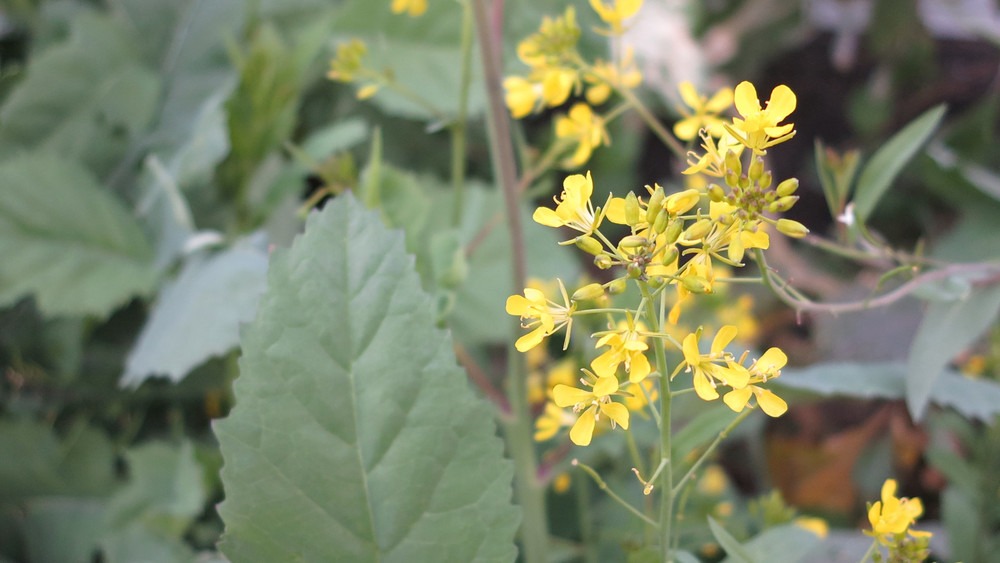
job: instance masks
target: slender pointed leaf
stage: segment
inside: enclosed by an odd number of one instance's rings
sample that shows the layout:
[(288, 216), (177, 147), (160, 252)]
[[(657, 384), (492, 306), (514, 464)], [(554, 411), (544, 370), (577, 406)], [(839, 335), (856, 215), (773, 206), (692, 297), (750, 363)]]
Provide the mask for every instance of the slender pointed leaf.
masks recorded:
[(288, 251), (274, 251), (268, 277), (269, 289), (261, 299), (256, 320), (243, 331), (241, 374), (234, 387), (237, 403), (230, 416), (215, 427), (225, 461), (222, 473), (227, 498), (218, 509), (227, 527), (220, 548), (231, 561), (469, 562), (474, 561), (512, 561), (516, 554), (513, 539), (519, 516), (510, 504), (512, 467), (502, 457), (490, 407), (472, 394), (462, 371), (455, 364), (450, 334), (435, 329), (431, 298), (422, 291), (411, 257), (405, 254), (402, 233), (387, 231), (377, 212), (368, 211), (348, 192), (308, 218), (305, 232)]
[(723, 549), (727, 554), (727, 560), (731, 563), (755, 563), (755, 561), (743, 545), (734, 537), (721, 525), (709, 516), (707, 518), (710, 530), (715, 538)]

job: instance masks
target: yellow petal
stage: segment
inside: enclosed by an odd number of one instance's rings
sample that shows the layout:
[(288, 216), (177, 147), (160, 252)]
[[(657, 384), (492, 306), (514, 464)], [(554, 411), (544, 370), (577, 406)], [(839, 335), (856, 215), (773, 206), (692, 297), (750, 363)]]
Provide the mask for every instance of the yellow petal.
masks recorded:
[(608, 84), (603, 82), (590, 86), (586, 91), (585, 96), (588, 102), (592, 105), (597, 106), (603, 104), (609, 98), (612, 91), (611, 86)]
[(611, 402), (603, 404), (600, 407), (601, 413), (614, 420), (616, 424), (620, 426), (624, 429), (628, 429), (629, 423), (629, 411), (623, 404)]
[(726, 325), (720, 329), (713, 340), (711, 348), (711, 352), (713, 355), (721, 352), (730, 344), (737, 334), (737, 328), (732, 325)]
[(545, 326), (540, 326), (522, 337), (521, 337), (514, 343), (517, 350), (523, 353), (533, 348), (542, 342), (546, 334)]
[(780, 122), (794, 111), (796, 104), (796, 96), (788, 86), (784, 85), (779, 85), (772, 90), (767, 106), (768, 112), (774, 123)]
[(696, 89), (690, 81), (683, 81), (678, 86), (679, 92), (684, 103), (691, 108), (697, 110), (701, 105), (701, 99)]
[(787, 357), (783, 351), (776, 347), (771, 347), (757, 360), (757, 370), (766, 373), (770, 373), (773, 371), (782, 369), (787, 364)]
[(682, 343), (682, 349), (685, 360), (689, 365), (694, 366), (700, 362), (700, 354), (698, 346), (698, 341), (697, 336), (693, 333), (689, 333), (684, 339)]
[(554, 210), (544, 207), (538, 207), (533, 214), (532, 218), (536, 222), (549, 227), (559, 227), (563, 225), (563, 221)]
[(764, 132), (769, 136), (773, 138), (781, 137), (791, 132), (794, 126), (793, 124), (786, 124), (786, 125), (771, 127), (765, 127)]
[(734, 412), (741, 412), (746, 406), (752, 395), (751, 389), (747, 388), (735, 389), (727, 393), (724, 397), (724, 401)]
[(895, 500), (895, 494), (897, 487), (897, 482), (893, 479), (887, 479), (884, 483), (881, 489), (881, 499), (884, 504), (891, 500)]
[(585, 205), (589, 200), (593, 191), (593, 183), (589, 170), (585, 176), (580, 174), (571, 175), (564, 179), (563, 186), (566, 196), (564, 199), (570, 199), (580, 205)]
[(724, 376), (725, 383), (735, 389), (741, 389), (748, 385), (750, 377), (749, 371), (743, 366), (737, 363), (729, 361), (725, 368), (720, 367), (719, 370)]
[(594, 408), (592, 407), (583, 412), (570, 431), (570, 438), (573, 443), (580, 446), (586, 446), (591, 443), (595, 422), (595, 417)]
[(605, 352), (593, 360), (590, 365), (594, 372), (600, 377), (606, 377), (614, 375), (621, 361), (619, 354), (614, 353), (614, 349), (610, 349)]
[(689, 189), (668, 196), (664, 201), (664, 208), (669, 212), (675, 214), (681, 214), (686, 212), (696, 205), (700, 199), (701, 195), (699, 191), (694, 189)]
[(605, 217), (610, 221), (614, 223), (623, 225), (627, 224), (624, 210), (625, 206), (625, 202), (624, 198), (611, 198), (605, 208)]
[(704, 107), (709, 112), (714, 113), (718, 113), (726, 110), (733, 104), (734, 96), (733, 90), (729, 88), (724, 88), (717, 91)]
[(632, 383), (638, 383), (647, 377), (651, 371), (651, 366), (645, 355), (641, 353), (634, 353), (631, 358), (630, 362), (629, 377), (629, 381)]
[(719, 397), (717, 390), (712, 386), (707, 376), (700, 370), (696, 368), (693, 378), (693, 384), (697, 395), (704, 400), (709, 401), (716, 399)]
[(675, 136), (684, 141), (689, 141), (696, 138), (702, 122), (696, 117), (688, 117), (675, 123), (673, 129)]
[(872, 525), (873, 531), (878, 532), (880, 531), (881, 511), (881, 501), (877, 501), (868, 509), (868, 516), (870, 524)]
[(767, 232), (761, 230), (756, 232), (748, 231), (742, 231), (740, 234), (741, 239), (745, 248), (754, 248), (769, 249), (769, 236)]
[(778, 417), (784, 414), (788, 408), (787, 403), (782, 399), (772, 392), (766, 389), (758, 389), (756, 393), (758, 404), (767, 415), (773, 417)]
[(613, 376), (606, 376), (604, 377), (599, 377), (594, 385), (593, 394), (594, 396), (601, 397), (610, 395), (618, 391), (619, 385), (617, 378)]
[(710, 202), (709, 207), (709, 215), (712, 220), (717, 220), (718, 218), (731, 213), (736, 210), (736, 207), (724, 202)]
[(728, 257), (731, 262), (738, 264), (742, 263), (742, 261), (745, 251), (743, 240), (739, 232), (731, 238), (727, 252)]
[(553, 388), (553, 399), (556, 405), (560, 407), (569, 407), (581, 403), (588, 403), (594, 399), (592, 392), (567, 385), (559, 384)]
[(528, 309), (532, 304), (531, 302), (521, 295), (511, 295), (506, 302), (506, 313), (517, 316), (524, 316)]
[(757, 94), (755, 87), (750, 82), (744, 81), (737, 85), (734, 94), (734, 99), (736, 106), (738, 112), (745, 117), (751, 114), (761, 111)]

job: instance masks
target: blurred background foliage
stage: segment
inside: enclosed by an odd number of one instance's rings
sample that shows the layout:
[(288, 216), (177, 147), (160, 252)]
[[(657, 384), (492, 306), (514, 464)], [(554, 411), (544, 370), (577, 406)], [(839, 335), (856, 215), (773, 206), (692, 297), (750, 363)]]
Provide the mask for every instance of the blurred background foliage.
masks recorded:
[[(442, 132), (458, 108), (460, 8), (453, 1), (431, 0), (429, 13), (418, 20), (391, 14), (386, 0), (7, 0), (0, 9), (0, 494), (0, 561), (213, 561), (222, 524), (214, 509), (223, 494), (218, 472), (222, 459), (210, 423), (230, 409), (240, 324), (251, 320), (265, 283), (269, 246), (288, 246), (310, 208), (346, 190), (375, 186), (383, 218), (390, 227), (404, 227), (425, 288), (436, 296), (439, 318), (469, 355), (488, 367), (507, 338), (508, 253), (484, 130), (485, 97), (477, 65), (469, 98), (468, 184), (461, 224), (450, 226), (449, 137)], [(1000, 13), (991, 1), (829, 0), (649, 1), (625, 39), (636, 47), (649, 103), (667, 123), (676, 119), (676, 83), (687, 78), (707, 89), (751, 79), (763, 92), (782, 82), (797, 92), (796, 139), (774, 152), (775, 175), (800, 178), (802, 199), (791, 217), (834, 239), (848, 234), (836, 219), (845, 200), (828, 202), (819, 178), (840, 171), (850, 184), (852, 158), (864, 162), (895, 132), (934, 106), (946, 104), (948, 113), (924, 150), (907, 162), (870, 217), (869, 228), (897, 248), (952, 262), (1000, 259), (1000, 153), (996, 150), (1000, 103)], [(791, 520), (796, 509), (855, 531), (885, 475), (898, 475), (903, 495), (923, 497), (929, 519), (944, 523), (933, 544), (940, 560), (995, 561), (1000, 554), (1000, 435), (998, 429), (1000, 354), (996, 293), (976, 294), (969, 312), (946, 305), (938, 321), (976, 329), (922, 337), (947, 371), (929, 381), (931, 408), (916, 424), (903, 404), (908, 359), (925, 310), (969, 296), (969, 282), (956, 277), (920, 295), (874, 311), (842, 315), (797, 315), (762, 292), (722, 294), (704, 316), (754, 320), (748, 344), (781, 346), (796, 365), (781, 380), (795, 399), (786, 418), (743, 426), (688, 502), (692, 514), (713, 515), (741, 540)], [(612, 146), (598, 150), (590, 164), (600, 194), (655, 182), (675, 186), (677, 161), (634, 119), (619, 119), (611, 127)], [(788, 243), (771, 248), (768, 258), (807, 294), (822, 301), (865, 298), (880, 282), (881, 264), (849, 261)], [(622, 513), (576, 476), (570, 492), (559, 486), (550, 495), (553, 533), (565, 540), (567, 561), (581, 538), (621, 550), (633, 533)], [(433, 111), (390, 91), (360, 102), (351, 87), (324, 77), (337, 42), (364, 38), (374, 67), (390, 69), (395, 79), (434, 104)], [(555, 246), (556, 236), (529, 223), (529, 269), (533, 277), (573, 279), (596, 274)], [(512, 49), (547, 14), (561, 13), (565, 1), (502, 1), (505, 64), (512, 73), (522, 71)], [(514, 134), (526, 162), (551, 139), (551, 112), (517, 122)], [(722, 556), (705, 526), (694, 526), (686, 540), (711, 562)], [(578, 455), (595, 467), (614, 465), (621, 449), (610, 443)], [(543, 201), (562, 180), (562, 172), (539, 176), (529, 189)], [(609, 48), (597, 34), (584, 33), (584, 50), (600, 55)], [(571, 518), (583, 503), (596, 503), (598, 523)], [(575, 2), (583, 30), (597, 23), (584, 2)], [(565, 450), (547, 467), (554, 479), (565, 467)], [(710, 412), (691, 428), (717, 429)]]

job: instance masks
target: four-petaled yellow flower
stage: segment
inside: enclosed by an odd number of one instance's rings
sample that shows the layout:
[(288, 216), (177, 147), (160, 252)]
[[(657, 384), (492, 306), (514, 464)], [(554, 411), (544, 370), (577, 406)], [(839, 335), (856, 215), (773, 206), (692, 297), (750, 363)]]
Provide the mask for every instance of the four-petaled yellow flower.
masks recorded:
[(750, 377), (748, 370), (735, 361), (730, 354), (725, 353), (725, 348), (735, 337), (737, 333), (736, 326), (726, 325), (720, 329), (713, 340), (709, 354), (701, 354), (699, 350), (699, 339), (697, 333), (692, 333), (685, 337), (682, 343), (684, 362), (678, 367), (687, 366), (688, 370), (692, 371), (694, 388), (698, 396), (704, 400), (713, 400), (719, 397), (716, 387), (718, 381), (735, 389), (742, 389), (748, 384)]
[(641, 7), (643, 0), (613, 0), (612, 4), (608, 5), (600, 0), (590, 0), (591, 6), (602, 20), (611, 26), (610, 33), (615, 35), (619, 35), (624, 31), (622, 21), (635, 15)]
[(695, 139), (700, 129), (705, 128), (711, 136), (716, 138), (720, 137), (725, 133), (724, 120), (717, 115), (731, 106), (733, 102), (733, 90), (729, 88), (724, 88), (717, 91), (710, 99), (703, 95), (700, 95), (690, 82), (685, 81), (680, 83), (679, 88), (682, 99), (692, 112), (678, 106), (678, 111), (685, 117), (674, 125), (673, 131), (678, 138), (687, 141)]
[(393, 0), (391, 6), (392, 13), (399, 14), (407, 12), (410, 17), (417, 17), (423, 14), (427, 8), (427, 0)]
[(613, 426), (619, 425), (626, 430), (629, 426), (629, 412), (627, 406), (612, 401), (610, 397), (619, 391), (619, 382), (615, 376), (609, 377), (598, 377), (594, 383), (591, 390), (585, 390), (565, 385), (557, 385), (553, 390), (553, 396), (555, 404), (560, 407), (573, 407), (574, 412), (578, 413), (582, 412), (570, 431), (570, 438), (572, 442), (580, 446), (587, 446), (591, 442), (596, 422), (601, 415), (609, 418)]
[(605, 128), (603, 119), (599, 116), (594, 114), (589, 105), (582, 103), (577, 103), (570, 110), (568, 116), (560, 116), (556, 119), (555, 126), (556, 136), (562, 139), (570, 139), (578, 142), (577, 147), (569, 162), (574, 166), (581, 166), (588, 161), (594, 148), (604, 144), (609, 144), (608, 135)]
[(599, 377), (614, 376), (619, 365), (624, 364), (629, 376), (629, 382), (634, 383), (640, 382), (648, 376), (651, 371), (651, 366), (645, 355), (648, 345), (644, 342), (645, 337), (642, 333), (643, 325), (638, 325), (629, 317), (626, 323), (620, 323), (617, 331), (602, 336), (597, 342), (595, 347), (609, 346), (609, 349), (596, 358), (591, 363), (591, 367)]
[(734, 118), (732, 126), (726, 126), (727, 130), (743, 144), (753, 150), (755, 154), (764, 154), (769, 147), (787, 140), (794, 136), (793, 124), (778, 125), (796, 108), (796, 96), (788, 86), (780, 85), (774, 88), (763, 109), (760, 105), (755, 87), (750, 83), (744, 80), (735, 88), (735, 105), (743, 119)]
[(751, 397), (756, 397), (758, 404), (767, 415), (773, 417), (779, 417), (787, 411), (788, 407), (786, 402), (771, 391), (757, 385), (780, 375), (780, 371), (787, 362), (787, 357), (778, 347), (771, 347), (749, 368), (750, 378), (746, 387), (739, 389), (734, 389), (726, 394), (723, 400), (733, 411), (740, 412), (746, 407)]
[(557, 205), (555, 210), (544, 207), (538, 207), (533, 214), (533, 220), (545, 226), (556, 227), (566, 226), (589, 236), (600, 224), (603, 215), (596, 214), (590, 199), (593, 192), (593, 183), (589, 170), (585, 176), (580, 174), (568, 176), (563, 183), (563, 190), (560, 196), (554, 199)]
[(916, 538), (931, 537), (929, 532), (911, 530), (910, 527), (923, 512), (922, 504), (919, 498), (899, 498), (895, 496), (897, 485), (896, 481), (888, 478), (883, 485), (881, 491), (881, 500), (876, 502), (869, 508), (868, 517), (873, 530), (865, 532), (875, 537), (884, 545), (890, 545), (895, 543), (896, 536), (907, 533)]
[(529, 287), (524, 289), (524, 295), (511, 295), (506, 302), (506, 310), (508, 314), (519, 316), (522, 320), (522, 327), (534, 329), (516, 341), (515, 346), (518, 351), (525, 352), (540, 344), (545, 338), (565, 326), (567, 330), (564, 345), (564, 350), (568, 345), (572, 322), (572, 315), (576, 307), (576, 302), (571, 304), (561, 280), (559, 282), (564, 304), (561, 305), (547, 299), (541, 290)]

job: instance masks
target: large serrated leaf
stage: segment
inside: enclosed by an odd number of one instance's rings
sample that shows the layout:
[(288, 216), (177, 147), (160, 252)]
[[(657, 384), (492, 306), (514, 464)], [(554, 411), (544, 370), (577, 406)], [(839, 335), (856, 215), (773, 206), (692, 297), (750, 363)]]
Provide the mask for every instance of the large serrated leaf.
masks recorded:
[(4, 187), (0, 201), (0, 303), (10, 303), (27, 295), (34, 295), (41, 310), (48, 315), (106, 315), (133, 296), (147, 293), (155, 282), (156, 274), (152, 266), (153, 253), (136, 221), (121, 203), (98, 185), (87, 170), (65, 159), (51, 155), (25, 155), (0, 164), (0, 186)]
[(512, 467), (503, 460), (489, 405), (474, 396), (455, 362), (450, 335), (434, 328), (434, 312), (404, 247), (402, 233), (386, 231), (377, 212), (368, 211), (348, 192), (308, 219), (305, 232), (288, 251), (274, 251), (268, 277), (269, 288), (259, 303), (257, 318), (242, 333), (241, 375), (234, 386), (237, 403), (229, 417), (214, 426), (225, 461), (221, 474), (227, 497), (218, 509), (227, 527), (220, 548), (232, 561), (512, 561), (516, 553), (513, 539), (519, 516), (510, 504)]
[(854, 214), (858, 222), (865, 223), (881, 197), (901, 170), (936, 129), (944, 115), (946, 109), (942, 104), (927, 111), (898, 132), (880, 149), (874, 154), (861, 173), (859, 177), (854, 198)]

